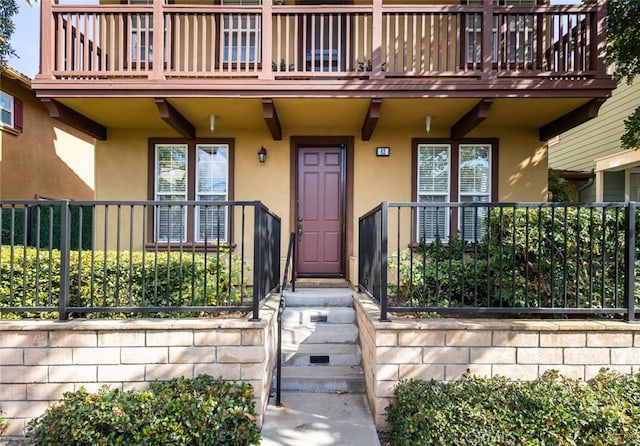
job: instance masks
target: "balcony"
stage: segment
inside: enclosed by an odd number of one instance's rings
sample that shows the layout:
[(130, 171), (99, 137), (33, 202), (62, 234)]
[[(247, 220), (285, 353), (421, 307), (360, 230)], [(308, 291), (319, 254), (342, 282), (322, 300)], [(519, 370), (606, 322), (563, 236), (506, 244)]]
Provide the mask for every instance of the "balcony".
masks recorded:
[(377, 0), (367, 4), (339, 5), (313, 5), (267, 4), (242, 6), (191, 4), (165, 4), (158, 0), (148, 5), (64, 5), (44, 0), (42, 4), (42, 35), (41, 72), (34, 85), (37, 89), (81, 81), (85, 87), (113, 82), (128, 83), (155, 81), (193, 87), (196, 81), (222, 81), (246, 84), (270, 81), (329, 80), (346, 82), (394, 83), (430, 79), (441, 82), (498, 81), (513, 82), (521, 79), (580, 82), (607, 78), (604, 57), (606, 3), (564, 6), (500, 6), (489, 2), (477, 5), (429, 4), (393, 4)]

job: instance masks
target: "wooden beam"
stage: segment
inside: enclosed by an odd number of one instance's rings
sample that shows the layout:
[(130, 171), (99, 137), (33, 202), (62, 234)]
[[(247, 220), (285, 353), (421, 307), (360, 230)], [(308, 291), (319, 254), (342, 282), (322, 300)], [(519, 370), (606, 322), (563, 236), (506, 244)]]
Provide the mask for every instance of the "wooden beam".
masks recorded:
[(272, 136), (273, 140), (282, 140), (282, 130), (275, 105), (272, 98), (262, 98), (263, 110), (263, 117), (268, 128)]
[(546, 141), (585, 122), (597, 117), (599, 109), (605, 101), (605, 98), (597, 98), (566, 114), (547, 124), (540, 128), (539, 133), (539, 137), (540, 141)]
[(196, 137), (196, 133), (195, 126), (189, 121), (164, 98), (155, 98), (155, 103), (158, 109), (160, 117), (165, 122), (183, 137), (192, 139)]
[(494, 99), (483, 99), (468, 112), (451, 128), (450, 135), (452, 139), (462, 139), (467, 134), (479, 125), (488, 117), (490, 108)]
[(369, 141), (375, 129), (378, 120), (380, 116), (380, 111), (382, 99), (378, 98), (372, 98), (362, 126), (361, 137), (363, 141)]
[(54, 118), (99, 140), (107, 140), (107, 128), (79, 113), (67, 106), (53, 99), (47, 98), (40, 99), (47, 109), (51, 118)]

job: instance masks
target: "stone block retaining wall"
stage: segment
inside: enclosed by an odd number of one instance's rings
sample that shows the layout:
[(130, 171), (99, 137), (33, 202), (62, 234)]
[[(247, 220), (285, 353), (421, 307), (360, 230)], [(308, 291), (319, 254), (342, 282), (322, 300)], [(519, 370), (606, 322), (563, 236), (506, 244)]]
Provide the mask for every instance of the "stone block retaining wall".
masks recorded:
[(275, 356), (276, 311), (278, 300), (272, 297), (261, 308), (259, 322), (252, 322), (247, 318), (108, 320), (74, 320), (67, 322), (39, 321), (0, 321), (0, 410), (9, 423), (8, 430), (0, 440), (22, 436), (27, 421), (44, 413), (47, 406), (60, 398), (64, 392), (73, 391), (83, 386), (90, 391), (96, 391), (105, 384), (118, 389), (145, 388), (149, 382), (183, 376), (189, 378), (204, 374), (229, 380), (240, 380), (253, 384), (256, 404), (260, 424), (267, 405)]
[(445, 381), (457, 380), (467, 371), (476, 375), (489, 377), (500, 375), (515, 379), (532, 380), (550, 369), (555, 369), (567, 376), (587, 380), (596, 375), (602, 367), (628, 374), (640, 372), (640, 325), (614, 321), (472, 319), (394, 319), (390, 322), (379, 322), (379, 307), (367, 297), (361, 294), (354, 299), (358, 323), (363, 366), (367, 382), (367, 395), (378, 430), (388, 430), (385, 409), (393, 399), (393, 391), (399, 381), (412, 378)]

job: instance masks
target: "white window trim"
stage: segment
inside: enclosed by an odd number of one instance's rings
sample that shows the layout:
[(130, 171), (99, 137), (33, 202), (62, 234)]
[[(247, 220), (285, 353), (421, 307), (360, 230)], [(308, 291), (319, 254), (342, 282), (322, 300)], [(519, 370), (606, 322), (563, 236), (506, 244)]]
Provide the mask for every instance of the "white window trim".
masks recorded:
[(14, 96), (7, 93), (3, 91), (0, 91), (0, 96), (8, 99), (10, 104), (10, 109), (1, 108), (1, 111), (7, 110), (10, 114), (11, 122), (6, 124), (4, 121), (0, 121), (0, 125), (11, 129), (15, 129), (15, 100)]
[[(160, 196), (179, 195), (177, 192), (159, 192), (159, 160), (158, 155), (159, 151), (159, 147), (166, 146), (184, 146), (185, 152), (185, 165), (186, 169), (185, 176), (185, 190), (183, 194), (182, 200), (187, 201), (188, 197), (189, 177), (188, 179), (189, 161), (189, 151), (188, 144), (155, 144), (154, 153), (155, 151), (154, 182), (154, 201), (161, 201)], [(181, 242), (185, 242), (187, 238), (187, 216), (186, 209), (183, 209), (182, 235), (180, 239), (172, 239), (170, 230), (166, 239), (159, 240), (160, 225), (159, 218), (159, 208), (156, 208), (154, 214), (154, 240), (160, 242), (172, 243)], [(169, 202), (172, 200), (166, 200)]]
[[(199, 143), (195, 145), (195, 185), (194, 193), (196, 201), (203, 201), (207, 203), (216, 203), (216, 201), (201, 200), (199, 197), (202, 195), (208, 195), (219, 196), (223, 198), (223, 201), (228, 201), (229, 191), (229, 163), (230, 149), (228, 144), (217, 144)], [(216, 192), (204, 193), (199, 192), (197, 187), (200, 178), (198, 164), (198, 149), (201, 147), (215, 148), (217, 150), (223, 149), (226, 150), (226, 168), (224, 193), (216, 193)], [(219, 242), (226, 243), (228, 240), (229, 229), (228, 226), (229, 222), (228, 217), (228, 208), (222, 210), (224, 213), (225, 229)], [(194, 241), (197, 243), (204, 243), (205, 239), (200, 238), (200, 225), (201, 223), (199, 218), (194, 218), (195, 231), (194, 234)], [(199, 206), (195, 210), (195, 214), (199, 215)], [(214, 240), (207, 239), (208, 243)]]
[[(445, 197), (444, 203), (451, 202), (451, 182), (452, 152), (453, 148), (451, 143), (421, 143), (416, 146), (418, 151), (417, 158), (417, 164), (416, 169), (420, 169), (420, 147), (435, 147), (446, 148), (447, 152), (447, 188), (446, 193), (442, 192), (434, 193), (420, 193), (420, 180), (419, 175), (417, 175), (416, 188), (416, 193), (417, 201), (420, 202), (420, 196), (439, 197)], [(447, 207), (445, 208), (444, 233), (440, 235), (442, 239), (448, 238), (450, 234), (450, 214)], [(416, 225), (416, 240), (421, 241), (420, 234), (421, 228)], [(425, 237), (424, 242), (431, 242), (436, 239), (426, 239)]]
[[(494, 168), (497, 161), (495, 151), (497, 142), (477, 141), (470, 140), (467, 142), (418, 142), (414, 147), (417, 152), (415, 169), (418, 169), (415, 173), (416, 182), (415, 187), (416, 201), (421, 203), (420, 196), (445, 196), (445, 202), (451, 202), (451, 185), (453, 181), (453, 151), (457, 150), (457, 163), (455, 174), (457, 178), (457, 202), (462, 203), (462, 197), (486, 197), (486, 202), (490, 204), (496, 192), (494, 189)], [(420, 177), (419, 173), (420, 163), (420, 148), (425, 147), (434, 147), (439, 146), (448, 148), (448, 172), (447, 193), (433, 194), (420, 193)], [(462, 184), (460, 176), (461, 156), (461, 151), (466, 147), (477, 147), (479, 146), (488, 148), (488, 160), (489, 162), (487, 183), (488, 187), (488, 191), (484, 193), (462, 193), (461, 188)], [(440, 237), (447, 238), (451, 235), (451, 225), (449, 208), (448, 207), (445, 216), (445, 223), (444, 234)], [(415, 236), (416, 242), (424, 241), (433, 243), (434, 239), (421, 238), (421, 228), (416, 223)], [(457, 220), (457, 229), (459, 236), (462, 228), (462, 214), (459, 210)], [(473, 241), (475, 237), (465, 237), (467, 241)]]
[[(492, 150), (492, 144), (484, 143), (460, 143), (458, 146), (458, 164), (457, 168), (458, 180), (458, 201), (462, 203), (462, 197), (487, 197), (486, 201), (488, 204), (491, 200), (492, 190), (492, 165), (493, 161)], [(460, 176), (460, 172), (462, 160), (461, 153), (463, 148), (468, 147), (476, 147), (481, 146), (488, 148), (488, 180), (487, 178), (488, 191), (484, 193), (475, 193), (471, 194), (462, 192), (462, 182)], [(457, 221), (458, 230), (462, 238), (463, 216), (462, 212), (458, 212), (458, 223)], [(474, 237), (465, 237), (465, 241), (478, 241), (474, 233)], [(478, 215), (483, 211), (481, 210), (487, 208), (478, 207), (470, 209), (478, 209)]]
[[(232, 144), (224, 142), (198, 142), (194, 140), (171, 142), (154, 142), (153, 147), (154, 164), (153, 169), (153, 199), (160, 202), (162, 196), (175, 196), (182, 195), (179, 201), (200, 201), (199, 195), (213, 195), (222, 197), (224, 202), (230, 200), (231, 170)], [(198, 190), (199, 170), (197, 165), (198, 161), (198, 147), (222, 149), (226, 150), (226, 160), (224, 184), (225, 192), (200, 193)], [(159, 149), (165, 147), (179, 147), (185, 151), (185, 192), (161, 192), (159, 177)], [(157, 207), (154, 213), (152, 241), (156, 243), (166, 244), (185, 243), (201, 244), (206, 240), (199, 238), (200, 223), (198, 215), (199, 205), (190, 209), (182, 208), (183, 220), (181, 237), (171, 237), (173, 231), (160, 239), (160, 225)], [(207, 243), (219, 242), (221, 245), (230, 243), (232, 229), (228, 207), (221, 210), (224, 214), (224, 234), (214, 240), (207, 239)], [(205, 203), (216, 203), (216, 201), (201, 200)], [(168, 207), (172, 200), (166, 200)]]
[(631, 168), (625, 170), (625, 201), (627, 202), (632, 201), (631, 198), (631, 176), (632, 174), (636, 175), (640, 175), (640, 166)]

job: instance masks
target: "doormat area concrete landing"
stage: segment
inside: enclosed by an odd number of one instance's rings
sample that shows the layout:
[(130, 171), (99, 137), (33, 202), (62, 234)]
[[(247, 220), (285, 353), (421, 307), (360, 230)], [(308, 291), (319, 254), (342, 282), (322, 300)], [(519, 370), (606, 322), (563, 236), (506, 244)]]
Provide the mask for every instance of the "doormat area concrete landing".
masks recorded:
[(275, 406), (275, 398), (271, 398), (265, 416), (262, 431), (262, 439), (261, 446), (326, 446), (330, 445), (361, 446), (380, 446), (379, 440), (365, 394), (312, 393), (292, 392), (283, 392), (281, 396), (282, 407)]
[(305, 288), (351, 288), (351, 283), (345, 279), (339, 278), (303, 278), (296, 278), (296, 287)]

